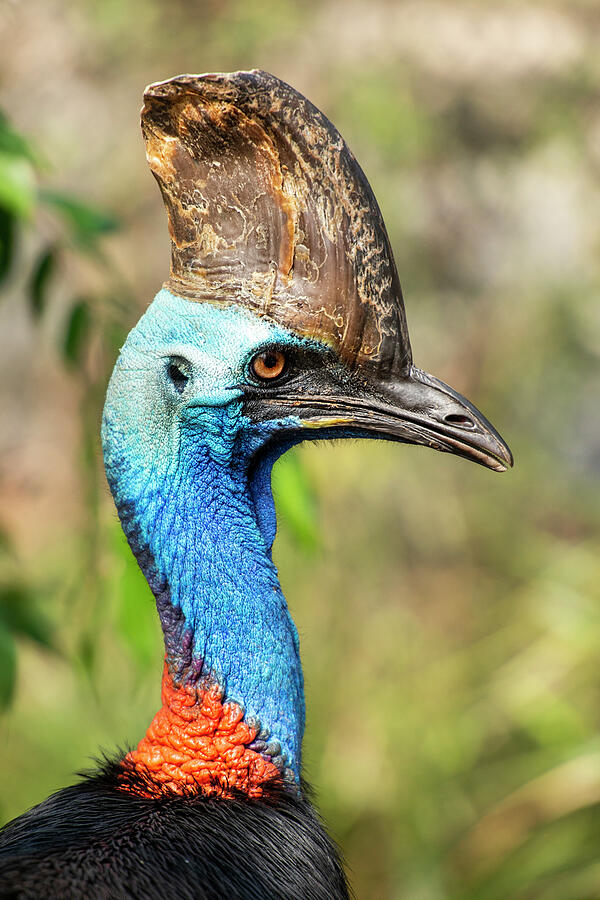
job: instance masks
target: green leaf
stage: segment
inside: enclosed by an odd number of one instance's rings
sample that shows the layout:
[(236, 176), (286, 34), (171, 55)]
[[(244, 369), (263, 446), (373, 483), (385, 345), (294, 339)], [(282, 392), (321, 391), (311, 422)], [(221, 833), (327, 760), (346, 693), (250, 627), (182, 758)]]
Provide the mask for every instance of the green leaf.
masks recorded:
[(32, 310), (37, 318), (43, 313), (46, 306), (46, 299), (47, 289), (52, 275), (56, 267), (56, 252), (54, 248), (50, 247), (41, 253), (35, 266), (32, 274), (30, 286), (30, 298)]
[(54, 208), (63, 218), (71, 231), (73, 239), (82, 249), (92, 249), (99, 238), (118, 229), (119, 225), (118, 219), (109, 213), (82, 202), (71, 195), (56, 191), (44, 190), (39, 193), (42, 202)]
[(26, 637), (47, 649), (54, 649), (50, 626), (37, 607), (34, 596), (24, 585), (14, 584), (7, 584), (0, 587), (0, 627), (4, 627), (14, 636)]
[(36, 196), (36, 184), (34, 171), (31, 163), (26, 159), (13, 154), (0, 151), (0, 208), (12, 213), (20, 218), (26, 218), (30, 217), (34, 208)]
[(317, 518), (317, 507), (315, 495), (300, 456), (297, 452), (289, 452), (277, 462), (273, 472), (273, 489), (277, 504), (278, 513), (282, 522), (288, 526), (296, 540), (305, 550), (314, 551), (320, 543)]
[(10, 632), (0, 620), (0, 709), (6, 709), (13, 698), (16, 680), (16, 648), (14, 640)]
[(16, 228), (16, 220), (14, 214), (4, 209), (0, 208), (0, 282), (2, 282), (9, 274), (13, 259)]
[(0, 153), (6, 154), (26, 159), (33, 163), (37, 163), (37, 155), (24, 137), (11, 126), (6, 115), (0, 110)]
[(91, 678), (95, 670), (97, 655), (97, 650), (95, 637), (89, 633), (84, 633), (81, 637), (78, 649), (79, 661), (85, 675)]
[(84, 300), (79, 300), (72, 308), (68, 318), (64, 337), (63, 350), (63, 357), (67, 363), (74, 366), (80, 363), (89, 329), (90, 323), (90, 316), (88, 303)]

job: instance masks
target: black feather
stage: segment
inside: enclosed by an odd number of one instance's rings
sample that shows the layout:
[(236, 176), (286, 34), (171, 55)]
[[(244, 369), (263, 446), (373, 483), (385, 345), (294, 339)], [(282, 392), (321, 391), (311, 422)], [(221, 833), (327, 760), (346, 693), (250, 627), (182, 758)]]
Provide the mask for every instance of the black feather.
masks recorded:
[(0, 830), (0, 897), (15, 900), (35, 898), (70, 900), (155, 900), (257, 900), (263, 898), (291, 900), (347, 900), (349, 893), (339, 856), (305, 793), (299, 796), (278, 785), (267, 786), (262, 799), (251, 799), (242, 794), (231, 799), (209, 797), (193, 790), (182, 796), (170, 793), (149, 797), (139, 795), (151, 786), (137, 771), (109, 761), (96, 774), (60, 791)]

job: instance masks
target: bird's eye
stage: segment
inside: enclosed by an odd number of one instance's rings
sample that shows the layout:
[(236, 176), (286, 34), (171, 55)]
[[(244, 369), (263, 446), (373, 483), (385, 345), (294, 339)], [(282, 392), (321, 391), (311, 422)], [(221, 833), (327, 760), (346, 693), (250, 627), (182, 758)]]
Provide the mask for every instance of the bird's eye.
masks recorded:
[(272, 381), (282, 376), (286, 370), (287, 364), (287, 359), (285, 353), (279, 349), (269, 348), (257, 354), (252, 360), (250, 364), (250, 370), (253, 376), (260, 381)]
[(171, 383), (175, 391), (179, 394), (183, 393), (190, 379), (190, 376), (187, 370), (187, 365), (181, 360), (171, 360), (167, 368), (167, 376)]

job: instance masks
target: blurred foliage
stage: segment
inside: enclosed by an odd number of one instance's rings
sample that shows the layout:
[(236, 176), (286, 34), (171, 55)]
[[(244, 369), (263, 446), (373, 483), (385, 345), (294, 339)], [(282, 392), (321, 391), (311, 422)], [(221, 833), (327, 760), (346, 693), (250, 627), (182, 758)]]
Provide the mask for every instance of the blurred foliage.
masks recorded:
[[(34, 553), (7, 536), (0, 552), (0, 701), (9, 705), (7, 740), (0, 745), (3, 813), (8, 818), (68, 781), (98, 748), (138, 741), (159, 702), (161, 638), (148, 589), (126, 545), (104, 485), (97, 436), (105, 385), (119, 346), (147, 296), (138, 284), (159, 248), (149, 218), (165, 228), (156, 193), (149, 215), (150, 182), (128, 183), (144, 162), (137, 135), (123, 136), (138, 104), (138, 83), (187, 71), (263, 66), (305, 90), (339, 126), (364, 167), (382, 206), (401, 273), (416, 359), (472, 398), (504, 433), (516, 455), (516, 470), (501, 478), (437, 454), (373, 443), (299, 447), (278, 462), (273, 476), (281, 527), (274, 552), (301, 638), (307, 690), (306, 770), (328, 824), (341, 843), (358, 897), (405, 900), (591, 900), (600, 896), (597, 838), (600, 824), (600, 497), (599, 352), (598, 171), (600, 167), (599, 10), (587, 2), (523, 4), (412, 2), (207, 2), (59, 3), (53, 13), (38, 3), (22, 34), (27, 48), (33, 22), (53, 33), (43, 52), (52, 55), (60, 104), (46, 120), (44, 147), (53, 165), (3, 117), (0, 123), (0, 287), (29, 306), (36, 348), (53, 338), (56, 356), (74, 384), (80, 408), (77, 491), (84, 501), (77, 525), (55, 512), (56, 539)], [(39, 105), (22, 91), (12, 106), (37, 140)], [(66, 166), (80, 173), (59, 190), (46, 186)], [(115, 132), (136, 164), (128, 171), (115, 152)], [(116, 216), (85, 198), (108, 196)], [(120, 103), (129, 88), (136, 93), (128, 108)], [(49, 126), (57, 114), (66, 136)]]
[[(83, 418), (84, 445), (93, 443), (101, 410), (102, 388), (112, 360), (125, 333), (122, 318), (123, 305), (115, 301), (114, 283), (116, 273), (107, 265), (98, 241), (104, 234), (117, 228), (117, 219), (69, 194), (39, 188), (41, 156), (24, 137), (13, 128), (5, 114), (0, 113), (0, 215), (2, 244), (0, 252), (2, 278), (9, 278), (13, 268), (23, 262), (19, 255), (19, 240), (22, 232), (34, 229), (36, 216), (51, 213), (51, 240), (42, 244), (33, 263), (28, 280), (28, 301), (34, 318), (38, 323), (47, 313), (54, 280), (70, 254), (89, 254), (103, 267), (104, 293), (95, 293), (88, 298), (72, 297), (65, 304), (58, 348), (65, 365), (78, 367), (84, 386), (83, 407), (89, 414)], [(0, 643), (4, 651), (0, 654), (0, 702), (7, 706), (13, 696), (16, 671), (15, 638), (25, 637), (49, 649), (56, 649), (55, 638), (39, 609), (40, 604), (34, 588), (26, 581), (13, 560), (10, 566), (3, 566), (0, 572), (5, 580), (0, 581)], [(94, 534), (96, 530), (97, 504), (90, 496), (88, 534), (88, 580), (93, 587), (97, 578)], [(103, 362), (92, 372), (83, 365), (93, 321), (94, 334), (101, 336)], [(82, 457), (82, 476), (95, 494), (97, 458), (92, 454), (86, 459)]]

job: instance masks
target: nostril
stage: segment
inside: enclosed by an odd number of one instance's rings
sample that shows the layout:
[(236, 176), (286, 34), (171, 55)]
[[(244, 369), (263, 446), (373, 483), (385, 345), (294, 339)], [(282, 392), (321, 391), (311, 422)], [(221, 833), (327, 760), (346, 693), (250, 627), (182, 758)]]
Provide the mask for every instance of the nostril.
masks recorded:
[(444, 417), (444, 421), (448, 424), (463, 428), (467, 428), (472, 429), (476, 426), (473, 420), (463, 415), (457, 414), (450, 414)]

